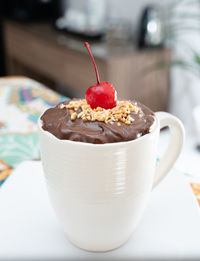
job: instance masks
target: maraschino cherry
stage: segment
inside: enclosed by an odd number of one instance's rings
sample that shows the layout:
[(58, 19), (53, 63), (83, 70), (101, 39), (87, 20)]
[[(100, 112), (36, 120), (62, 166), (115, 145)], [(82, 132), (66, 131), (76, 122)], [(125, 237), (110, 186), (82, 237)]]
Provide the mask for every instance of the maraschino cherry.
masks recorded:
[(91, 58), (92, 62), (94, 66), (95, 71), (97, 80), (97, 84), (93, 85), (87, 89), (85, 96), (87, 103), (92, 107), (90, 108), (94, 109), (98, 107), (101, 107), (105, 109), (111, 109), (116, 106), (117, 100), (117, 93), (112, 84), (106, 81), (100, 82), (98, 71), (95, 63), (94, 58), (91, 52), (88, 42), (85, 42), (85, 47), (86, 47)]

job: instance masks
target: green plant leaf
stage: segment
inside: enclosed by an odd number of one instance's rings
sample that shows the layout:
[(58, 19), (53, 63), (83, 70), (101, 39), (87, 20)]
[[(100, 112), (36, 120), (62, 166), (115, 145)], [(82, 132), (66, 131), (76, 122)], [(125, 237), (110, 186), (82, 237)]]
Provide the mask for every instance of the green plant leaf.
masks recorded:
[(200, 55), (197, 51), (193, 50), (192, 50), (194, 62), (198, 65), (199, 65), (199, 70), (200, 68)]

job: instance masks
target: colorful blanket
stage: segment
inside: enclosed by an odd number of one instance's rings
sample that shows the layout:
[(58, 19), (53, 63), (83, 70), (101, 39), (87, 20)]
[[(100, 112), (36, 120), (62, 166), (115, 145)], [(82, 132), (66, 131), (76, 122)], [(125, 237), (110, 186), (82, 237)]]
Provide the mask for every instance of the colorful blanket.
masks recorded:
[(49, 107), (57, 104), (66, 98), (47, 88), (35, 81), (24, 77), (6, 77), (0, 79), (0, 185), (5, 179), (20, 162), (30, 159), (36, 160), (40, 159), (40, 155), (38, 143), (37, 126), (37, 121), (42, 112)]

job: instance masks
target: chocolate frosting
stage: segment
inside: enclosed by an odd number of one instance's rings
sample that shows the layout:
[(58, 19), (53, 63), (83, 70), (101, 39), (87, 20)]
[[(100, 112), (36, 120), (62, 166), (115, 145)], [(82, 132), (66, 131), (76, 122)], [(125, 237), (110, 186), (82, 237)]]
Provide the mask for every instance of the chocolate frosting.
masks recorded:
[[(155, 120), (155, 116), (153, 112), (148, 108), (142, 104), (138, 103), (137, 105), (140, 109), (138, 113), (131, 112), (131, 117), (134, 118), (134, 122), (129, 125), (122, 123), (118, 127), (116, 122), (113, 124), (97, 121), (87, 121), (85, 122), (81, 119), (71, 120), (71, 116), (69, 110), (65, 108), (63, 109), (59, 108), (59, 105), (53, 108), (47, 109), (41, 117), (42, 123), (43, 121), (42, 128), (46, 131), (51, 133), (59, 139), (63, 140), (67, 140), (83, 142), (97, 144), (120, 142), (128, 141), (136, 139), (150, 132), (152, 124)], [(68, 104), (69, 100), (61, 103), (64, 104)], [(135, 100), (131, 103), (135, 104)]]

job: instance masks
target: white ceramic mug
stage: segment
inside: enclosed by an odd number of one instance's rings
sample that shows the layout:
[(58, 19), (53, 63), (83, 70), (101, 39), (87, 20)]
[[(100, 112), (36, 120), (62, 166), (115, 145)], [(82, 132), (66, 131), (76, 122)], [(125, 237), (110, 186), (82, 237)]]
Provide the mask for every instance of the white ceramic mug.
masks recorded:
[[(171, 168), (179, 155), (181, 150), (184, 138), (184, 129), (182, 123), (175, 117), (168, 113), (162, 112), (156, 112), (156, 119), (151, 132), (133, 141), (104, 144), (94, 144), (61, 140), (41, 128), (41, 121), (39, 121), (39, 133), (42, 161), (48, 189), (51, 200), (56, 213), (60, 220), (67, 237), (72, 243), (81, 248), (90, 251), (107, 251), (118, 247), (126, 242), (133, 232), (137, 225), (143, 212), (152, 189), (161, 181)], [(160, 162), (156, 166), (157, 146), (160, 129), (166, 126), (170, 127), (170, 142), (167, 150)]]

